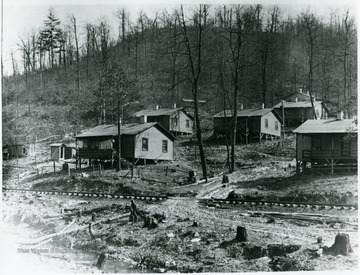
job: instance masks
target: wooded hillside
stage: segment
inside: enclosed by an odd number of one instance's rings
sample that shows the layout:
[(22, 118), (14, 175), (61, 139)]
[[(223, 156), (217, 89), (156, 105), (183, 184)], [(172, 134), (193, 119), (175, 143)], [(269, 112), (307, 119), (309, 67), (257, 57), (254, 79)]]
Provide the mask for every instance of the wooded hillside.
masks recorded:
[[(279, 102), (284, 96), (301, 89), (324, 101), (332, 111), (343, 110), (348, 117), (356, 116), (357, 88), (357, 33), (355, 19), (350, 17), (348, 12), (329, 13), (326, 19), (307, 11), (292, 17), (285, 14), (276, 6), (225, 5), (221, 6), (208, 6), (204, 8), (184, 6), (183, 10), (161, 11), (151, 18), (142, 11), (134, 23), (126, 9), (121, 9), (117, 12), (118, 26), (112, 26), (103, 18), (96, 24), (80, 25), (74, 15), (68, 21), (57, 17), (56, 10), (50, 10), (41, 30), (20, 38), (13, 50), (22, 52), (22, 59), (17, 61), (13, 55), (13, 76), (3, 76), (2, 99), (3, 133), (3, 144), (30, 142), (55, 134), (63, 136), (100, 123), (111, 123), (116, 121), (116, 104), (100, 87), (110, 64), (122, 67), (131, 81), (135, 83), (134, 95), (123, 100), (121, 104), (121, 115), (124, 120), (135, 111), (153, 106), (171, 107), (175, 102), (179, 106), (192, 107), (191, 103), (181, 102), (185, 98), (193, 98), (195, 92), (198, 99), (205, 100), (206, 104), (200, 105), (200, 111), (213, 115), (223, 109), (243, 104), (245, 108), (261, 106), (271, 107)], [(110, 36), (110, 29), (119, 31), (116, 38)]]

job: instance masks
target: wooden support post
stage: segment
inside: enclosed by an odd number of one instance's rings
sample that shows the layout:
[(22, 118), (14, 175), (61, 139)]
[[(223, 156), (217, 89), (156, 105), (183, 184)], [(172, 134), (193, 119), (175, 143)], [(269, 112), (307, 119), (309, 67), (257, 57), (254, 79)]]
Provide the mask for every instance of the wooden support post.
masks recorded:
[(55, 161), (54, 160), (53, 165), (54, 173), (56, 169), (55, 166)]
[(131, 171), (131, 179), (133, 179), (134, 173), (134, 166), (132, 166), (130, 167)]
[(165, 176), (169, 175), (168, 174), (168, 166), (166, 166)]
[(333, 176), (334, 170), (334, 158), (333, 154), (334, 150), (334, 139), (332, 136), (332, 141), (331, 148), (332, 146), (331, 159), (331, 173)]
[(249, 133), (248, 124), (248, 119), (247, 117), (245, 121), (246, 123), (245, 131), (246, 141), (246, 145), (248, 145), (248, 137)]
[(281, 142), (282, 149), (284, 149), (285, 137), (285, 124), (284, 109), (284, 100), (282, 100), (282, 121), (283, 119), (282, 128), (282, 144)]
[(69, 164), (68, 166), (68, 175), (70, 179), (71, 177), (71, 170)]

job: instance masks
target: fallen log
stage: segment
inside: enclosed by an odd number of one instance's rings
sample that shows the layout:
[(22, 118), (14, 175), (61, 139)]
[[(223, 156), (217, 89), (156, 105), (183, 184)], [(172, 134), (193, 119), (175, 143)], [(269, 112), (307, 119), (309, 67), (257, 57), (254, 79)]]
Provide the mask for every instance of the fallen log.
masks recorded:
[[(57, 215), (48, 216), (44, 216), (44, 218), (51, 219), (63, 218), (66, 217), (77, 216), (81, 210), (83, 216), (84, 215), (85, 215), (103, 211), (106, 210), (117, 210), (120, 208), (124, 208), (124, 206), (122, 205), (117, 205), (113, 206), (104, 206), (90, 209), (82, 210), (80, 208), (75, 208), (69, 211), (75, 211), (71, 213), (65, 213)], [(64, 209), (64, 211), (67, 211), (67, 209)]]
[[(89, 228), (88, 224), (66, 231), (65, 230), (73, 224), (75, 223), (75, 220), (68, 225), (64, 228), (58, 232), (54, 233), (35, 239), (28, 239), (20, 240), (19, 239), (18, 244), (39, 244), (39, 243), (49, 239), (52, 238), (62, 235), (64, 235), (78, 231), (84, 230)], [(115, 217), (113, 218), (100, 220), (92, 224), (93, 226), (99, 224), (103, 222), (107, 222), (115, 220), (129, 217), (129, 213), (127, 213)]]

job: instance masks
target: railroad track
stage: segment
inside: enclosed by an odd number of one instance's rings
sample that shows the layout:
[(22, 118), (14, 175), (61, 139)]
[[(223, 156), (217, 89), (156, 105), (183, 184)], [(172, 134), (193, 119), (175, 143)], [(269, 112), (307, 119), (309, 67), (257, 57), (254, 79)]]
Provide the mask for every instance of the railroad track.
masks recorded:
[[(219, 199), (213, 198), (209, 199), (199, 198), (191, 198), (191, 200), (197, 201), (211, 207), (216, 207), (224, 204), (229, 205), (254, 206), (259, 207), (257, 206), (270, 207), (275, 206), (287, 208), (305, 208), (319, 210), (358, 210), (358, 204), (337, 204), (319, 203), (299, 202), (273, 201), (263, 200), (259, 201), (249, 200), (223, 199)], [(153, 195), (149, 196), (122, 194), (90, 192), (58, 191), (59, 190), (45, 190), (23, 189), (2, 187), (4, 193), (32, 193), (50, 195), (58, 195), (79, 197), (98, 198), (123, 199), (130, 199), (152, 201), (160, 201), (170, 199), (180, 199), (176, 197), (158, 196)]]
[(2, 191), (6, 193), (30, 193), (50, 195), (58, 195), (69, 196), (80, 197), (99, 198), (122, 199), (133, 199), (137, 200), (156, 201), (161, 201), (167, 199), (167, 197), (165, 196), (143, 196), (139, 195), (117, 194), (106, 193), (90, 192), (79, 192), (69, 191), (47, 190), (40, 190), (28, 189), (8, 188), (4, 187), (3, 186)]
[(255, 206), (262, 206), (269, 207), (276, 206), (288, 208), (306, 208), (320, 210), (358, 210), (358, 204), (340, 204), (318, 203), (301, 202), (271, 201), (266, 201), (264, 200), (260, 201), (246, 200), (224, 199), (218, 199), (212, 198), (210, 199), (202, 199), (203, 203), (209, 206), (221, 206), (222, 204), (231, 205)]

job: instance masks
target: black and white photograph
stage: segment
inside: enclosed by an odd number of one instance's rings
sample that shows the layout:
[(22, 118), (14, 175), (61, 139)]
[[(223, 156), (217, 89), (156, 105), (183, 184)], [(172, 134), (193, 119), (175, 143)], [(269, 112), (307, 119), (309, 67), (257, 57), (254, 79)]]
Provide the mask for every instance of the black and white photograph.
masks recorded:
[(307, 0), (149, 0), (1, 0), (1, 101), (2, 149), (0, 245), (0, 274), (200, 273), (223, 274), (272, 274), (276, 272), (303, 274), (357, 274), (359, 270), (358, 189), (358, 145), (357, 124), (358, 102), (358, 36), (359, 6), (356, 0), (311, 1)]

